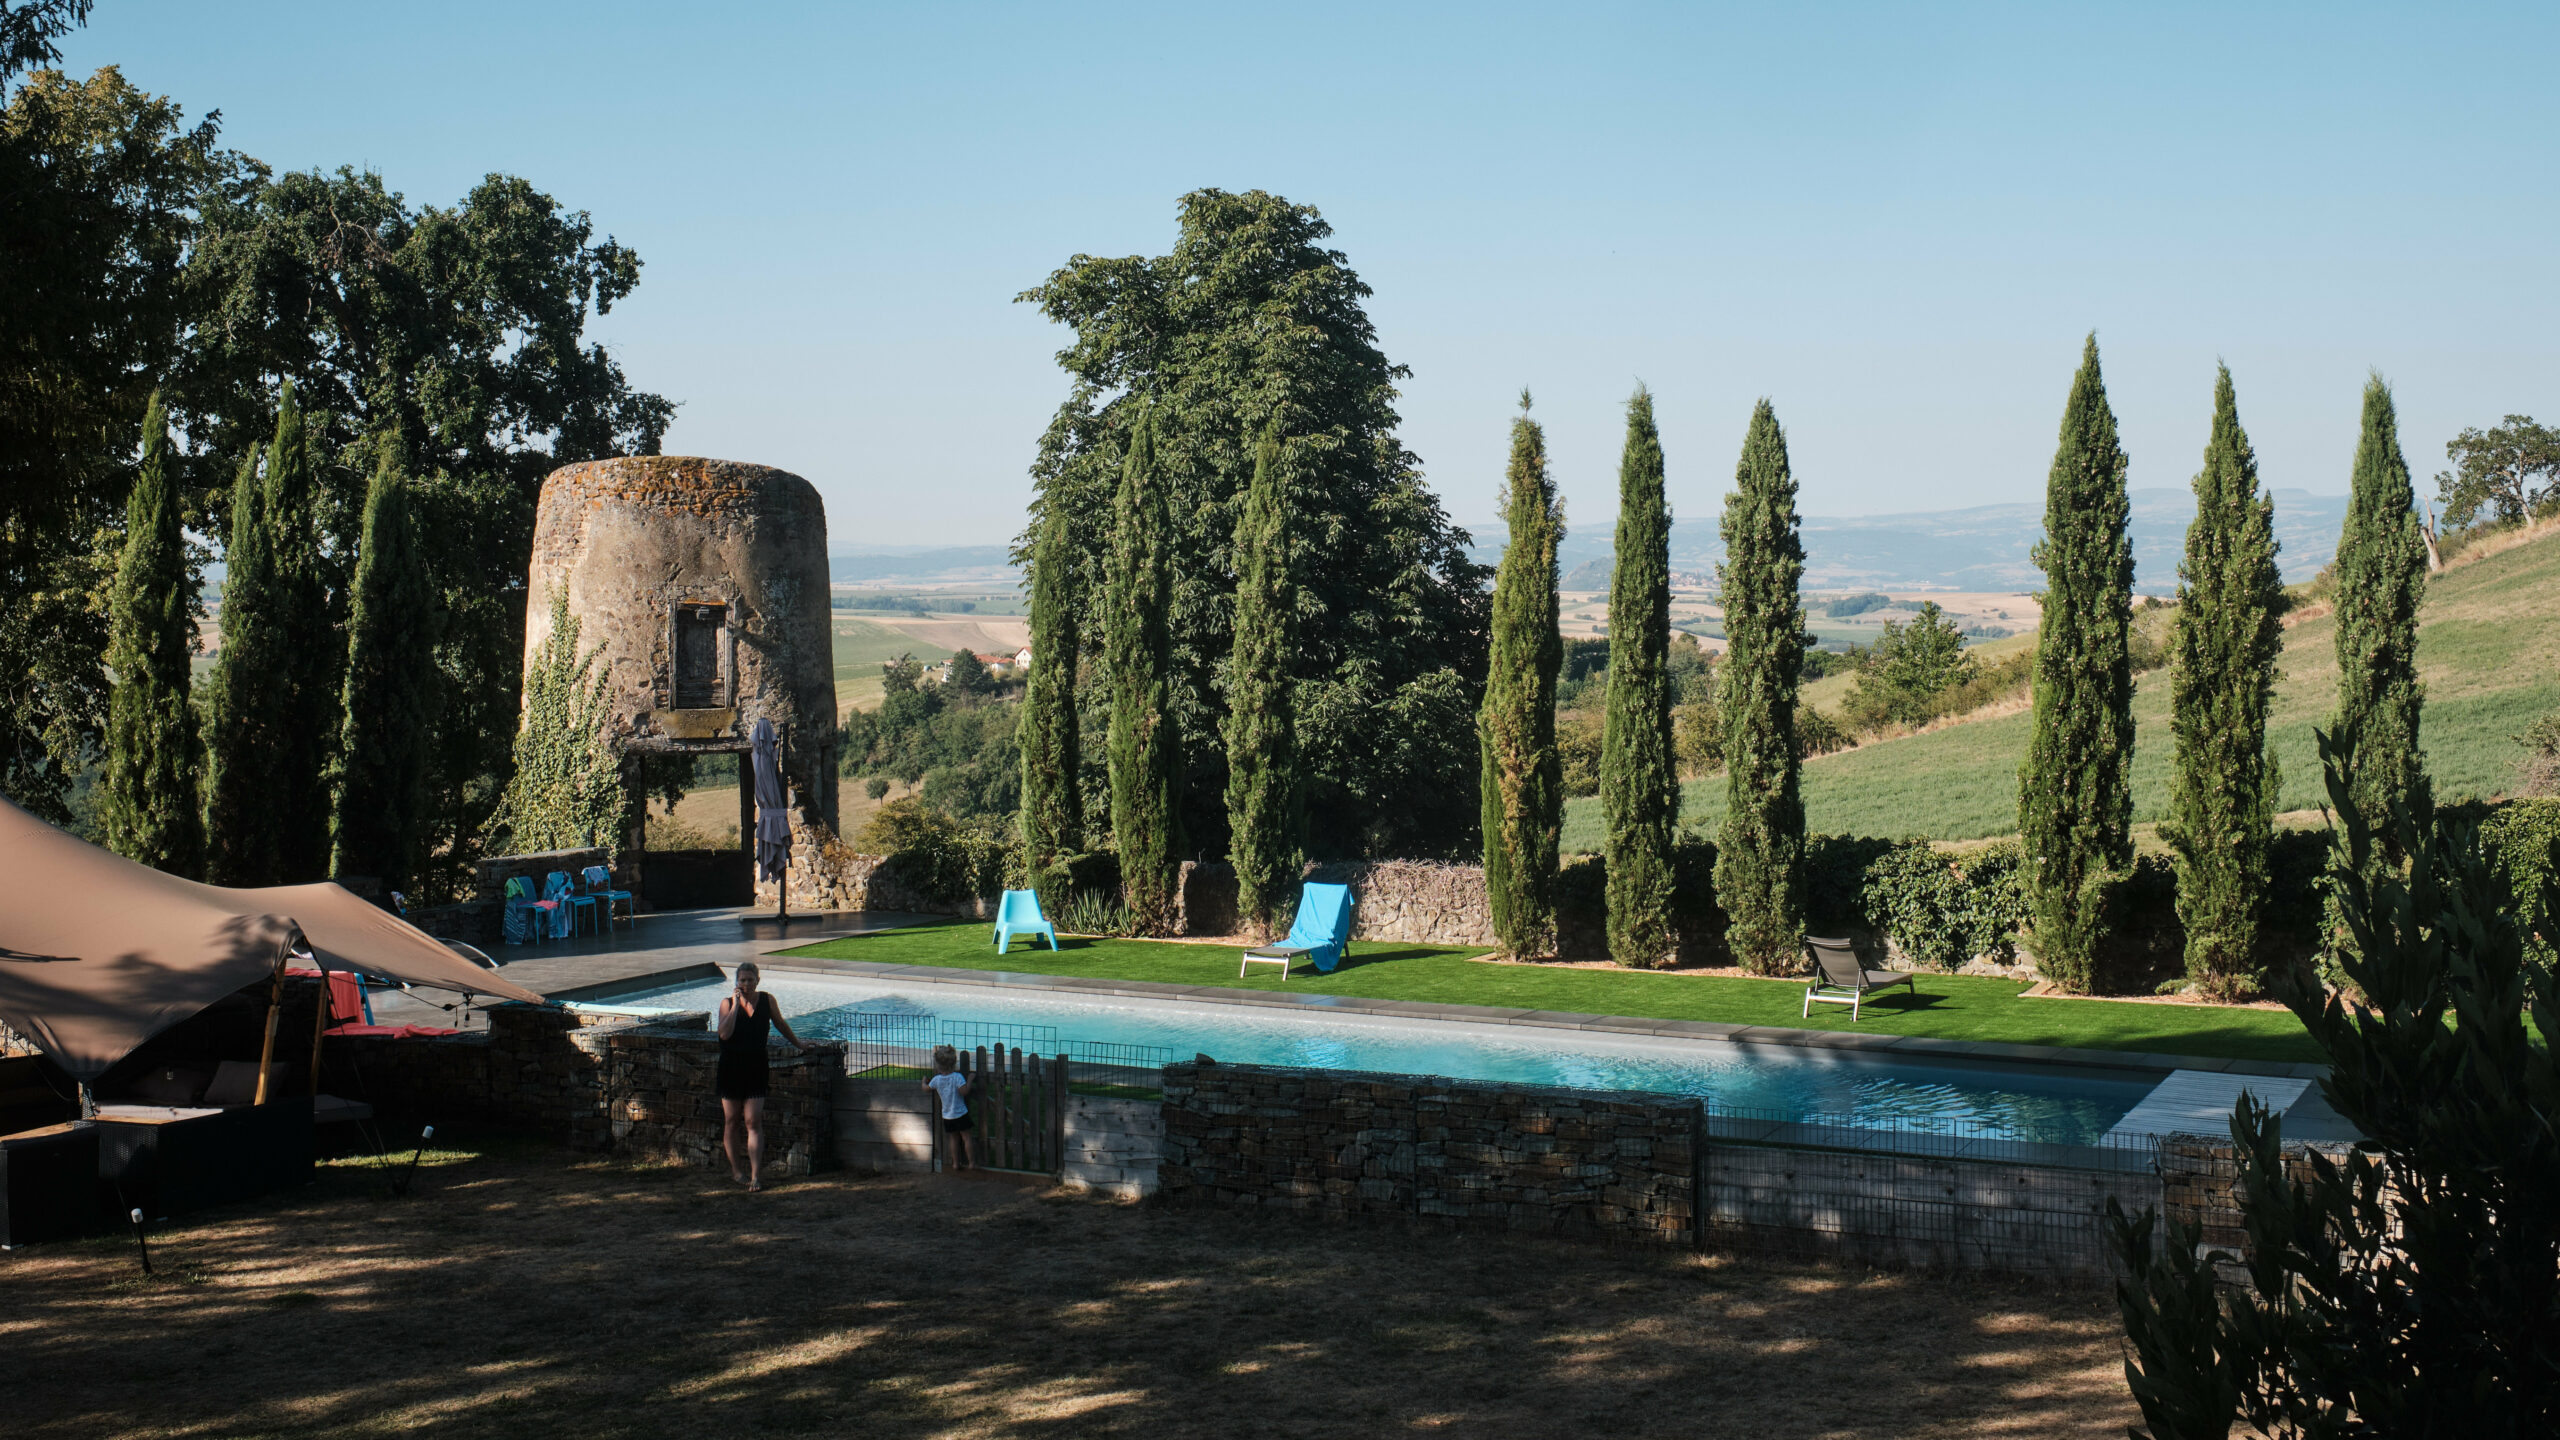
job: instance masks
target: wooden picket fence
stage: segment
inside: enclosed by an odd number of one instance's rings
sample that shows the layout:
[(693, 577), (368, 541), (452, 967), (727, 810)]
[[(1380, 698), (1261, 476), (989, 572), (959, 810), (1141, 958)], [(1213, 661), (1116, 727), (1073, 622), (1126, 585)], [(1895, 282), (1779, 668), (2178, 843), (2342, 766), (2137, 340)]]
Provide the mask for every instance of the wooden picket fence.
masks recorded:
[[(975, 1163), (987, 1169), (1056, 1175), (1063, 1169), (1065, 1104), (1068, 1088), (1068, 1060), (1065, 1054), (1043, 1057), (997, 1043), (960, 1053), (960, 1069), (972, 1081), (968, 1101), (973, 1119)], [(943, 1163), (947, 1168), (953, 1158), (944, 1134)]]

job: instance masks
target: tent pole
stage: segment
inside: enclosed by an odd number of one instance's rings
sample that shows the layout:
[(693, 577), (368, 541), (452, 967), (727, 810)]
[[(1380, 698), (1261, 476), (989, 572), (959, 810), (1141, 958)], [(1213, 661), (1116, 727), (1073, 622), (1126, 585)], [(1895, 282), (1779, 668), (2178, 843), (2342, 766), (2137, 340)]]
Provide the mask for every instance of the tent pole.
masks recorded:
[(253, 1105), (264, 1105), (268, 1098), (271, 1065), (274, 1053), (286, 960), (285, 954), (280, 951), (274, 968), (271, 986), (270, 1005), (265, 1022), (258, 1076)]
[(334, 1006), (329, 971), (325, 958), (318, 955), (315, 948), (315, 964), (319, 972), (319, 990), (312, 1044), (310, 1080), (310, 1094), (316, 1098), (319, 1094), (323, 1041), (331, 1020)]

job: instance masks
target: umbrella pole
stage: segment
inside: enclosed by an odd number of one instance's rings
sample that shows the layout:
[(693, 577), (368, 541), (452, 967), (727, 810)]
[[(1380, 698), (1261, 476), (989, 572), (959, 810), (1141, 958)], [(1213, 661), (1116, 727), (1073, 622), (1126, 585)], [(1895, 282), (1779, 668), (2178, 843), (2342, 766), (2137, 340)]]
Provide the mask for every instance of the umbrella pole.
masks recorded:
[(316, 1098), (320, 1092), (320, 1071), (323, 1049), (323, 1041), (333, 1015), (333, 993), (331, 989), (330, 974), (324, 956), (314, 959), (319, 972), (319, 991), (312, 1042), (310, 1082), (310, 1094)]
[(266, 1017), (257, 1082), (253, 1105), (267, 1104), (271, 1069), (277, 1032), (286, 957), (280, 952), (274, 968), (271, 986), (270, 1006)]

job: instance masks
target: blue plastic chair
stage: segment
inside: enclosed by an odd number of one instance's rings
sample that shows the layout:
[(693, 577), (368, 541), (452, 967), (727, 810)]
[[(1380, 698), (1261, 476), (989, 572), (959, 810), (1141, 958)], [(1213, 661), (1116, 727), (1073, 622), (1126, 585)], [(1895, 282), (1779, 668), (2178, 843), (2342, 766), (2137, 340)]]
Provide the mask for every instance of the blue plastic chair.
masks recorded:
[(615, 921), (614, 907), (618, 903), (622, 908), (622, 918), (636, 926), (636, 909), (633, 892), (611, 888), (611, 875), (606, 866), (589, 866), (582, 872), (589, 896), (602, 904), (602, 914), (608, 929)]
[(1047, 938), (1052, 951), (1059, 949), (1054, 926), (1045, 918), (1036, 892), (1031, 890), (1010, 890), (1003, 892), (994, 928), (994, 943), (1000, 952), (1008, 951), (1011, 939), (1017, 935)]
[(595, 915), (594, 897), (577, 895), (569, 873), (555, 870), (546, 876), (543, 899), (556, 905), (553, 933), (554, 938), (568, 938), (575, 933), (575, 920), (579, 909), (584, 909), (592, 926)]
[(1239, 970), (1240, 979), (1253, 962), (1280, 965), (1284, 981), (1293, 962), (1300, 957), (1310, 960), (1319, 972), (1330, 973), (1337, 967), (1350, 939), (1353, 899), (1347, 885), (1311, 883), (1304, 885), (1293, 925), (1287, 937), (1277, 945), (1245, 951)]
[(504, 941), (509, 944), (538, 943), (554, 926), (554, 918), (559, 909), (555, 901), (537, 898), (529, 877), (517, 876), (506, 881), (502, 919)]

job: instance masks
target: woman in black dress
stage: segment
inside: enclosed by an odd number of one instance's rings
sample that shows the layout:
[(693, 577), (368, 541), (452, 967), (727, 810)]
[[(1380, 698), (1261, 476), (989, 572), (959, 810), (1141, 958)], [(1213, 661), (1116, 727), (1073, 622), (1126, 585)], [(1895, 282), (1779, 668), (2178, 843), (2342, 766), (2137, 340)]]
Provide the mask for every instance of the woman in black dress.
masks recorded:
[[(759, 968), (752, 961), (737, 966), (735, 992), (722, 1000), (717, 1027), (721, 1044), (715, 1087), (723, 1109), (725, 1154), (733, 1177), (752, 1191), (761, 1190), (760, 1173), (764, 1147), (763, 1106), (769, 1091), (768, 1036), (776, 1028), (793, 1047), (805, 1053), (809, 1045), (798, 1040), (769, 994), (759, 991)], [(745, 1172), (741, 1174), (739, 1156), (742, 1136), (748, 1159)]]

